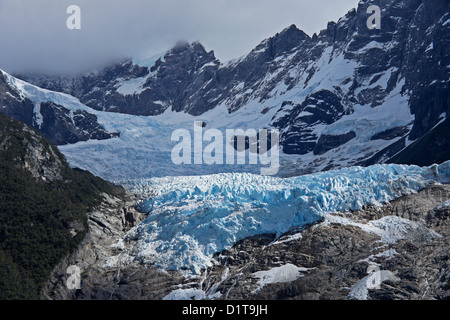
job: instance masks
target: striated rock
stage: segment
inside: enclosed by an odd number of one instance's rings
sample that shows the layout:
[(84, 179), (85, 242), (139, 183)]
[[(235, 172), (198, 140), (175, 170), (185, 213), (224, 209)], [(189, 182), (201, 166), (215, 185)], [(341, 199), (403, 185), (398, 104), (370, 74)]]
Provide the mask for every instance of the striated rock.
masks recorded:
[[(14, 159), (8, 159), (14, 161), (15, 166), (19, 169), (23, 168), (30, 172), (34, 178), (48, 182), (62, 179), (62, 172), (67, 165), (63, 157), (56, 148), (47, 141), (37, 132), (26, 125), (0, 114), (0, 122), (4, 125), (0, 130), (0, 149), (5, 155), (14, 155)], [(20, 147), (18, 149), (18, 140)]]
[(120, 196), (121, 188), (100, 179), (85, 171), (71, 168), (56, 146), (34, 129), (19, 121), (0, 114), (0, 256), (0, 299), (37, 299), (51, 271), (63, 258), (72, 252), (84, 238), (88, 227), (86, 214), (101, 201), (101, 192)]

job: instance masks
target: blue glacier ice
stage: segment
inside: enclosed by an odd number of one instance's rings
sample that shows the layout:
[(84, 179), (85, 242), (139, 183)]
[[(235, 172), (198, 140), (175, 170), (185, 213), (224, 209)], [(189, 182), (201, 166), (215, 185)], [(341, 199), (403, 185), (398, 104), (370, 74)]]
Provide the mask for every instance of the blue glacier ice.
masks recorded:
[(228, 173), (200, 176), (154, 178), (137, 181), (131, 186), (133, 192), (141, 194), (144, 200), (139, 202), (138, 207), (148, 214), (147, 218), (128, 234), (137, 241), (133, 258), (165, 269), (176, 270), (183, 270), (191, 274), (199, 274), (203, 268), (210, 266), (214, 263), (213, 255), (232, 246), (239, 240), (253, 235), (269, 233), (280, 235), (292, 229), (319, 221), (327, 214), (341, 211), (346, 212), (361, 209), (363, 205), (381, 205), (399, 197), (416, 192), (433, 183), (450, 183), (450, 162), (426, 167), (399, 165), (375, 165), (367, 168), (355, 167), (289, 178), (268, 177), (247, 173)]

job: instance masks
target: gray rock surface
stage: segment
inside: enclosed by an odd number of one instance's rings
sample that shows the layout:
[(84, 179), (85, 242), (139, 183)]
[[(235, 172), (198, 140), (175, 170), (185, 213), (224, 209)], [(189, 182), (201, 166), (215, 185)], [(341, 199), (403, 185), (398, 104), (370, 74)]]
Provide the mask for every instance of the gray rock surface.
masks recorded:
[[(184, 282), (180, 275), (163, 272), (135, 264), (128, 265), (123, 268), (111, 268), (105, 267), (106, 259), (126, 249), (116, 246), (117, 241), (121, 239), (127, 231), (144, 219), (144, 215), (134, 209), (136, 199), (134, 195), (127, 194), (126, 201), (104, 194), (104, 202), (88, 215), (88, 221), (89, 231), (86, 237), (77, 250), (70, 256), (64, 259), (54, 270), (50, 279), (42, 291), (41, 297), (45, 299), (58, 300), (80, 299), (84, 300), (135, 299), (160, 299), (169, 293), (173, 289), (172, 287)], [(77, 289), (69, 289), (66, 282), (72, 274), (66, 272), (70, 266), (77, 266), (80, 270), (81, 287)]]
[[(34, 178), (48, 182), (62, 179), (62, 171), (67, 165), (57, 149), (47, 141), (43, 141), (43, 137), (37, 132), (26, 125), (1, 115), (2, 124), (7, 124), (0, 129), (0, 151), (16, 155), (12, 159), (18, 169), (24, 168), (30, 172)], [(14, 146), (14, 141), (21, 138), (21, 150), (11, 150)], [(14, 124), (14, 128), (12, 125), (9, 124)]]
[[(60, 145), (82, 141), (86, 141), (90, 139), (104, 140), (119, 136), (119, 132), (109, 132), (100, 125), (97, 120), (97, 116), (86, 111), (76, 110), (72, 114), (67, 108), (52, 101), (36, 102), (24, 97), (13, 87), (8, 84), (3, 74), (0, 73), (0, 113), (17, 120), (21, 121), (37, 130), (54, 144)], [(38, 107), (40, 111), (38, 116), (35, 109)]]

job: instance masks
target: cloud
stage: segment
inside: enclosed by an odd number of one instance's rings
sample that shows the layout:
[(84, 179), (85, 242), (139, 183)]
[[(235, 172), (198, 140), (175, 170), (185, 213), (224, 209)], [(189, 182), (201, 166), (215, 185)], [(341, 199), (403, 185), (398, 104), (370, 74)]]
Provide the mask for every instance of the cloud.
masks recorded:
[[(127, 56), (150, 55), (167, 50), (180, 40), (199, 41), (209, 50), (214, 50), (218, 58), (224, 61), (246, 54), (260, 42), (292, 24), (296, 25), (310, 35), (325, 28), (328, 21), (336, 20), (358, 4), (358, 0), (159, 0), (38, 0), (0, 0), (0, 68), (10, 72), (36, 72), (59, 73), (82, 72), (102, 67), (116, 59)], [(70, 15), (66, 13), (68, 5), (78, 5), (81, 10), (81, 30), (69, 30), (65, 24)]]

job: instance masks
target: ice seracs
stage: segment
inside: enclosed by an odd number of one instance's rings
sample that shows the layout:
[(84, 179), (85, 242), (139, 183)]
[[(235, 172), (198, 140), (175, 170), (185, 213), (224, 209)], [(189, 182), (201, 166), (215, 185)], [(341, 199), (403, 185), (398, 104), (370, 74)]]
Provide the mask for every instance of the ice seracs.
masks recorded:
[(111, 257), (108, 265), (113, 266), (116, 261), (125, 261), (130, 258), (164, 269), (181, 271), (188, 275), (199, 275), (204, 268), (214, 265), (214, 255), (234, 245), (237, 241), (257, 234), (275, 234), (279, 236), (293, 229), (322, 220), (355, 225), (366, 231), (379, 235), (384, 242), (391, 243), (408, 236), (409, 232), (418, 232), (427, 237), (437, 237), (435, 233), (429, 232), (413, 222), (397, 217), (387, 217), (365, 224), (358, 224), (345, 218), (329, 217), (330, 213), (360, 210), (365, 205), (382, 205), (401, 196), (416, 192), (434, 183), (450, 183), (450, 161), (438, 166), (423, 167), (398, 165), (377, 165), (365, 168), (356, 167), (289, 178), (281, 178), (242, 173), (228, 173), (212, 175), (188, 177), (170, 177), (146, 179), (129, 183), (129, 187), (134, 193), (141, 194), (143, 199), (137, 206), (148, 214), (147, 219), (130, 231), (126, 239), (132, 239), (133, 247), (132, 252), (126, 252), (127, 258)]

